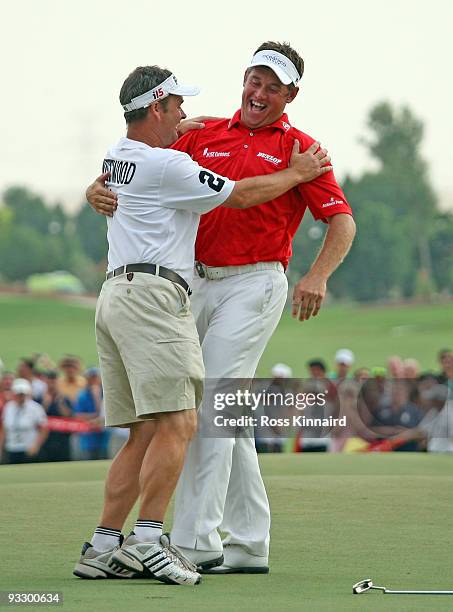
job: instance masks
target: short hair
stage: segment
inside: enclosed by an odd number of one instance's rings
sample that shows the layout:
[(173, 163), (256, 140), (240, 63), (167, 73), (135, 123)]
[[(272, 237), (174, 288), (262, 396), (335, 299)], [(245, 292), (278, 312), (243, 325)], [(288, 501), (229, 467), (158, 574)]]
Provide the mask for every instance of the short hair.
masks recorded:
[(307, 364), (308, 367), (317, 367), (321, 368), (325, 373), (327, 369), (327, 368), (324, 362), (320, 359), (312, 359), (314, 360), (310, 360)]
[(34, 370), (35, 366), (34, 360), (32, 358), (26, 357), (22, 357), (19, 361), (27, 366), (29, 369)]
[[(122, 106), (131, 102), (132, 99), (149, 91), (161, 83), (171, 75), (171, 71), (159, 67), (155, 65), (151, 66), (138, 67), (132, 72), (131, 72), (122, 85), (119, 96), (120, 102)], [(146, 116), (148, 108), (142, 108), (131, 111), (124, 112), (124, 117), (127, 124), (144, 119)], [(165, 111), (168, 101), (168, 97), (161, 101)]]
[[(258, 49), (254, 53), (254, 55), (259, 52), (265, 50), (272, 50), (280, 53), (289, 59), (295, 66), (300, 77), (302, 77), (304, 70), (304, 62), (303, 58), (299, 55), (297, 51), (292, 48), (288, 42), (281, 43), (272, 41), (266, 41), (260, 45)], [(290, 83), (288, 86), (290, 90), (295, 87), (293, 83)]]

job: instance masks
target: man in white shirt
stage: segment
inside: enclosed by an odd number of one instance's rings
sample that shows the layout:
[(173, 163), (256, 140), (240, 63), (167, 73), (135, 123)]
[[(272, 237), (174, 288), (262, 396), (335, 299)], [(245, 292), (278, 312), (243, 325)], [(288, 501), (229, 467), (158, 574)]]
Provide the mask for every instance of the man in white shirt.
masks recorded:
[[(113, 462), (107, 479), (102, 517), (90, 543), (86, 543), (73, 573), (83, 578), (129, 577), (146, 574), (170, 584), (198, 584), (201, 579), (194, 566), (170, 545), (162, 530), (164, 515), (182, 468), (187, 446), (196, 428), (196, 409), (201, 401), (204, 371), (199, 340), (189, 301), (194, 258), (195, 238), (201, 214), (221, 205), (233, 208), (247, 208), (274, 198), (297, 185), (331, 169), (329, 159), (316, 143), (304, 154), (299, 154), (296, 140), (289, 168), (267, 176), (248, 178), (235, 182), (201, 167), (186, 154), (166, 148), (177, 139), (177, 126), (186, 116), (181, 107), (184, 95), (197, 95), (198, 88), (179, 85), (170, 71), (152, 66), (135, 69), (124, 82), (120, 95), (128, 128), (127, 135), (108, 151), (103, 170), (110, 173), (109, 187), (118, 195), (119, 207), (114, 217), (108, 219), (108, 273), (98, 301), (96, 313), (96, 337), (102, 374), (107, 426), (130, 427), (130, 437)], [(139, 517), (131, 534), (122, 545), (121, 530), (139, 492), (140, 496)]]
[(3, 445), (6, 452), (7, 463), (25, 463), (36, 460), (40, 450), (48, 435), (46, 413), (41, 405), (31, 399), (32, 387), (28, 380), (21, 378), (16, 378), (12, 385), (13, 399), (5, 405), (2, 415), (3, 428), (0, 428), (0, 454)]

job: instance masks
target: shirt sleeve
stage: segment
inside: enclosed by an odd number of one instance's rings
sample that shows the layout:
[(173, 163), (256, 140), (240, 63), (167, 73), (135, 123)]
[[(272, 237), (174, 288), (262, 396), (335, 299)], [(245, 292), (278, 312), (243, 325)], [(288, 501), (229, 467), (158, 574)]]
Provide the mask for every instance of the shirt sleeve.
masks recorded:
[[(327, 223), (327, 218), (340, 213), (344, 213), (352, 215), (352, 211), (341, 188), (337, 182), (333, 171), (330, 171), (309, 182), (299, 184), (297, 188), (298, 192), (309, 209), (315, 220), (321, 220)], [(294, 128), (291, 135), (299, 140), (301, 147), (301, 151), (305, 151), (316, 141), (313, 137)]]
[(189, 130), (188, 132), (179, 138), (176, 142), (172, 144), (169, 148), (182, 152), (184, 152), (191, 156), (196, 146), (197, 142), (197, 137), (200, 130)]
[(160, 204), (164, 207), (190, 211), (203, 214), (222, 204), (234, 190), (235, 182), (212, 171), (204, 168), (190, 158), (187, 154), (174, 151), (168, 158), (161, 180), (160, 191)]
[(300, 184), (297, 188), (304, 201), (310, 210), (315, 220), (321, 220), (325, 222), (328, 217), (341, 213), (352, 215), (352, 211), (341, 188), (338, 184), (334, 175), (333, 170), (309, 182)]
[(43, 407), (39, 404), (35, 402), (34, 408), (35, 410), (35, 421), (37, 425), (43, 426), (47, 425), (47, 416), (45, 411)]

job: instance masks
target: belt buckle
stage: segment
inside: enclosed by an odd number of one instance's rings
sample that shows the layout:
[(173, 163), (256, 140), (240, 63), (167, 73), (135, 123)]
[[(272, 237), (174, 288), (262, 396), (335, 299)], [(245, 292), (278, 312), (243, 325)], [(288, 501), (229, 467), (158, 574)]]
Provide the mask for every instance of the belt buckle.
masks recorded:
[(198, 261), (196, 261), (195, 266), (198, 274), (200, 278), (205, 278), (206, 276), (206, 274), (202, 263)]

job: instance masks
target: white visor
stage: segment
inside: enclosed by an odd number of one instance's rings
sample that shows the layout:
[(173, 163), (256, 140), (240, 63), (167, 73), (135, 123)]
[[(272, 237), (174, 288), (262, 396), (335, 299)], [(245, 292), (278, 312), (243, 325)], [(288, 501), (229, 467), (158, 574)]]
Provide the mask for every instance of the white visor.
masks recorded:
[(200, 93), (200, 88), (196, 86), (178, 84), (176, 77), (172, 74), (161, 83), (152, 89), (132, 99), (130, 103), (123, 105), (123, 109), (128, 112), (150, 106), (153, 102), (157, 102), (163, 99), (169, 95), (192, 96), (196, 95)]
[(265, 66), (271, 68), (283, 84), (287, 85), (293, 83), (296, 87), (301, 78), (294, 64), (285, 56), (277, 51), (269, 50), (263, 50), (258, 52), (254, 55), (250, 64), (249, 68), (257, 66)]

